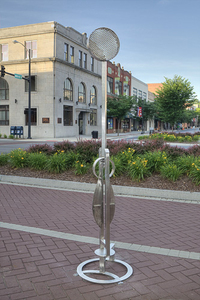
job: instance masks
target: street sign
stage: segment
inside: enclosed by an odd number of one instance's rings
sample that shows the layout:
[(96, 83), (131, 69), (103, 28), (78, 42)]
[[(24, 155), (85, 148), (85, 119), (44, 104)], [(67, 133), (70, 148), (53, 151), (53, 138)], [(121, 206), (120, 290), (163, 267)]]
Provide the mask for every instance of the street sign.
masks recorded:
[(18, 74), (16, 74), (13, 76), (17, 79), (22, 79), (22, 75)]

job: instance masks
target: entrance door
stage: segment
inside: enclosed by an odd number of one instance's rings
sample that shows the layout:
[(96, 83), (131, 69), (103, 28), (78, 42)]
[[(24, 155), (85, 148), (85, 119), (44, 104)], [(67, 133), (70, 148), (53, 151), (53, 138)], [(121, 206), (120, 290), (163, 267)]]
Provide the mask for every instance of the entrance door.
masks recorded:
[(84, 130), (83, 125), (84, 125), (83, 122), (83, 112), (80, 112), (79, 117), (79, 135), (83, 135), (84, 134), (83, 131)]

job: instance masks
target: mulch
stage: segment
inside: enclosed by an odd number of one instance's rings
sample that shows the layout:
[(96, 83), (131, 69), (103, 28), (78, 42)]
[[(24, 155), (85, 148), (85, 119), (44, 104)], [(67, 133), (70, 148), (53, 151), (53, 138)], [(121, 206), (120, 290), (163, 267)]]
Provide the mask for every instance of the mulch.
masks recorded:
[[(192, 179), (187, 176), (183, 176), (174, 182), (163, 178), (160, 174), (153, 174), (152, 176), (145, 178), (145, 180), (138, 182), (131, 179), (125, 175), (117, 177), (111, 177), (111, 185), (128, 186), (146, 188), (157, 189), (172, 190), (181, 191), (200, 192), (200, 185), (196, 185), (192, 180)], [(92, 169), (87, 172), (87, 174), (81, 175), (75, 175), (74, 170), (69, 170), (59, 174), (51, 173), (44, 170), (40, 171), (32, 170), (28, 168), (21, 168), (15, 169), (10, 167), (10, 166), (0, 166), (0, 175), (8, 175), (26, 177), (40, 178), (49, 179), (71, 181), (78, 182), (93, 183), (97, 183), (97, 178), (93, 174)]]

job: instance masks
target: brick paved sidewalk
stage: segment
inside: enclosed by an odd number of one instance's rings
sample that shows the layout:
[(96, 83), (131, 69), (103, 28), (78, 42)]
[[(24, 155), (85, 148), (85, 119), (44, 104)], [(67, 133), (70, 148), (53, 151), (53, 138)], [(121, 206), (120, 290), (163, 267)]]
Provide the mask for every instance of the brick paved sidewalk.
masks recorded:
[[(133, 267), (135, 274), (122, 283), (102, 285), (90, 283), (77, 276), (76, 270), (78, 265), (82, 262), (95, 257), (94, 251), (97, 247), (99, 231), (92, 215), (92, 194), (14, 185), (0, 184), (0, 300), (28, 299), (55, 300), (61, 299), (108, 300), (133, 299), (200, 300), (200, 224), (199, 220), (200, 210), (199, 204), (182, 203), (130, 198), (132, 197), (116, 197), (116, 211), (111, 227), (111, 239), (116, 242), (116, 258), (125, 261)], [(108, 270), (114, 268), (116, 272), (122, 273), (121, 266), (108, 264)]]

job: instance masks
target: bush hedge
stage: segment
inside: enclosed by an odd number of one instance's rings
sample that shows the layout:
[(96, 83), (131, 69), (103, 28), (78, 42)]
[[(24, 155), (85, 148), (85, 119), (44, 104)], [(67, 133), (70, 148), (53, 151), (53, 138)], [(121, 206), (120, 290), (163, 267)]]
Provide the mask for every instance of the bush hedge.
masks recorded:
[[(187, 149), (177, 147), (173, 147), (164, 143), (163, 139), (154, 139), (150, 140), (144, 140), (137, 142), (128, 142), (124, 140), (118, 141), (107, 140), (107, 146), (110, 151), (110, 155), (115, 164), (116, 170), (113, 176), (119, 176), (123, 174), (128, 174), (134, 180), (139, 181), (155, 173), (159, 173), (164, 177), (174, 181), (186, 174), (194, 180), (196, 184), (200, 184), (200, 146), (195, 145)], [(85, 174), (91, 168), (93, 163), (98, 157), (99, 149), (102, 143), (98, 140), (90, 140), (88, 141), (80, 140), (75, 143), (65, 141), (60, 143), (56, 143), (52, 146), (45, 144), (32, 146), (26, 151), (20, 149), (14, 150), (9, 154), (0, 154), (0, 166), (9, 165), (14, 168), (19, 168), (28, 167), (37, 170), (44, 170), (55, 173), (60, 173), (70, 169), (77, 175)]]

